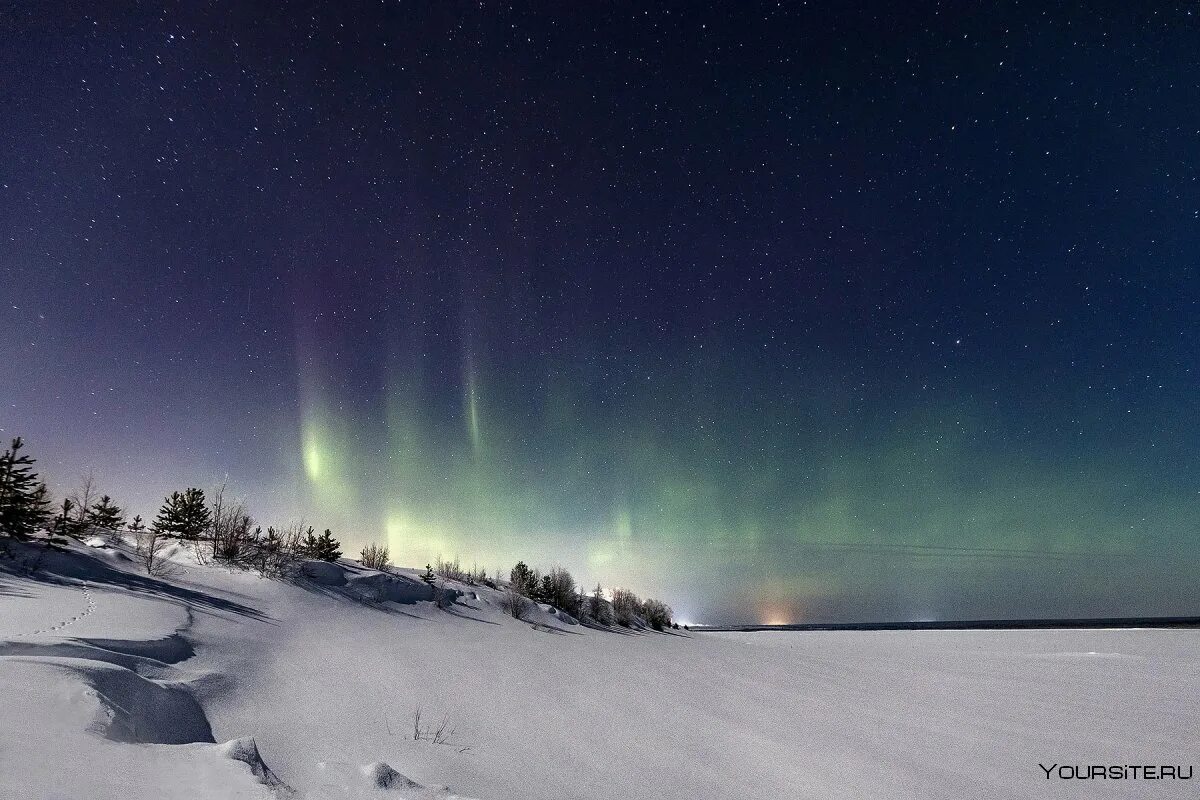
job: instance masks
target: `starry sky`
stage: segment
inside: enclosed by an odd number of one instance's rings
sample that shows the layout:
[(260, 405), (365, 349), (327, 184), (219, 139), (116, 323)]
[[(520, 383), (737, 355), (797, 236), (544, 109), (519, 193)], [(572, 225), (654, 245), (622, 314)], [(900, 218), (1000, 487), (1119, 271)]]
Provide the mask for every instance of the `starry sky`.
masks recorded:
[(684, 621), (760, 622), (1197, 613), (1200, 606), (1200, 285), (1200, 6), (1180, 4), (1062, 4), (546, 3), (7, 3), (0, 17), (0, 434), (23, 436), (59, 497), (88, 469), (115, 499), (148, 518), (169, 490), (228, 482), (265, 526), (303, 517), (356, 547), (386, 541), (397, 564), (422, 565), (439, 554), (494, 569), (519, 559), (664, 598)]

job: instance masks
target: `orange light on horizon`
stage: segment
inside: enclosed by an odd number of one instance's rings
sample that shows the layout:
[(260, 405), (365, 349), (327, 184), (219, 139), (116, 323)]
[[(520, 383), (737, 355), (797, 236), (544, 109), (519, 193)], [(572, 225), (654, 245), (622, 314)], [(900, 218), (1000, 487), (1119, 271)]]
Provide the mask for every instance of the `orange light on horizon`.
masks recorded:
[(799, 608), (790, 602), (777, 600), (764, 600), (759, 604), (758, 612), (759, 624), (772, 626), (794, 624), (797, 620), (802, 618)]

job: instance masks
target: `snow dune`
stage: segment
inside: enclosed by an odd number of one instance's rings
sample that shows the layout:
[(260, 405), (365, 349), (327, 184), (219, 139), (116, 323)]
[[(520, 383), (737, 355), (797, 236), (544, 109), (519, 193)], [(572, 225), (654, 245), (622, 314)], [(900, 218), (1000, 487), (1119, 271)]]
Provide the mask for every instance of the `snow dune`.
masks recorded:
[[(666, 633), (594, 630), (539, 608), (528, 623), (508, 617), (492, 589), (458, 586), (455, 604), (441, 610), (413, 571), (382, 574), (347, 562), (310, 565), (302, 579), (290, 584), (196, 563), (178, 549), (179, 573), (166, 581), (145, 577), (120, 548), (78, 547), (48, 559), (38, 580), (0, 568), (0, 797), (41, 798), (526, 798), (550, 800), (764, 798), (1184, 797), (1197, 782), (1049, 780), (1037, 764), (1195, 763), (1200, 705), (1200, 632), (1184, 630)], [(422, 737), (413, 739), (414, 714), (420, 708)]]

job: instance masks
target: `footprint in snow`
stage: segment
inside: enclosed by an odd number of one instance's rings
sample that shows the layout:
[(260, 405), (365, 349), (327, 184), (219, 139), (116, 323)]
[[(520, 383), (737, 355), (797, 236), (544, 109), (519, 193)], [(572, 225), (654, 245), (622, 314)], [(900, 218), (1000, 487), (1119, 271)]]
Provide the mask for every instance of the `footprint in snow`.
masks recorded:
[(63, 621), (57, 625), (47, 629), (39, 629), (26, 634), (18, 634), (13, 638), (20, 638), (51, 633), (58, 631), (75, 622), (89, 615), (95, 608), (95, 602), (88, 586), (84, 584), (80, 587), (87, 601), (87, 605), (84, 611), (80, 614)]

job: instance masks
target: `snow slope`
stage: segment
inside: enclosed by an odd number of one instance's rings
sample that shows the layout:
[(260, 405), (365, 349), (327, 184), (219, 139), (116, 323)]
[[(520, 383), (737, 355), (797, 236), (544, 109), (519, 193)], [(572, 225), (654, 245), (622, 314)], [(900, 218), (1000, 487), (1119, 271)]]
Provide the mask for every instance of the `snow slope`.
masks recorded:
[[(167, 580), (146, 578), (122, 548), (74, 548), (47, 559), (36, 581), (0, 562), (0, 797), (29, 798), (528, 798), (535, 800), (788, 798), (1183, 797), (1197, 782), (1047, 780), (1038, 763), (1195, 763), (1200, 705), (1200, 632), (1159, 630), (752, 633), (662, 634), (588, 629), (539, 610), (529, 623), (506, 616), (496, 591), (460, 585), (458, 602), (443, 611), (412, 571), (387, 576), (352, 564), (313, 565), (307, 579), (292, 584), (199, 564), (177, 549), (178, 573)], [(413, 740), (414, 712), (419, 706), (425, 738)], [(444, 744), (429, 740), (444, 723)]]

